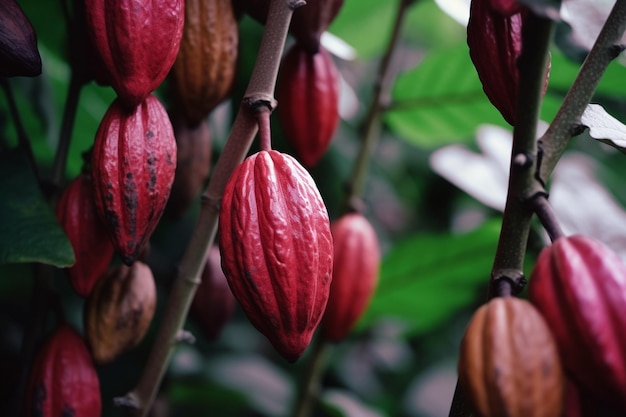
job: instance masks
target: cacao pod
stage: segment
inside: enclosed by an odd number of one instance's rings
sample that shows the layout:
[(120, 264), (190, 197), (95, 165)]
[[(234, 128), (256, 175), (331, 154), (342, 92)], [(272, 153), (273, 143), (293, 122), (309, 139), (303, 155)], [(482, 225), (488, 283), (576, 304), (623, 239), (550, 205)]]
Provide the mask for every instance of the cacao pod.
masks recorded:
[(171, 72), (172, 88), (189, 123), (195, 125), (207, 117), (212, 110), (229, 95), (234, 79), (238, 48), (238, 26), (234, 16), (231, 0), (186, 0), (185, 9), (185, 24), (179, 51)]
[(75, 264), (66, 269), (72, 286), (78, 295), (82, 297), (87, 297), (98, 279), (106, 270), (114, 254), (114, 248), (107, 231), (96, 211), (93, 194), (93, 186), (91, 174), (83, 173), (70, 182), (59, 199), (56, 212), (58, 220), (69, 239), (75, 254)]
[(626, 267), (617, 254), (600, 242), (585, 236), (575, 235), (556, 239), (553, 244), (543, 249), (539, 256), (532, 272), (529, 289), (529, 297), (543, 315), (554, 333), (561, 355), (565, 370), (575, 383), (601, 401), (621, 407), (622, 412), (626, 411), (626, 297)]
[(343, 216), (330, 225), (333, 238), (334, 255), (333, 260), (333, 275), (328, 304), (325, 311), (322, 326), (324, 338), (336, 343), (346, 337), (366, 309), (377, 285), (381, 254), (376, 232), (365, 217), (357, 213), (352, 213)]
[(210, 340), (214, 340), (218, 338), (224, 326), (231, 317), (234, 312), (235, 306), (235, 300), (229, 287), (224, 274), (221, 268), (221, 259), (219, 250), (217, 246), (212, 246), (208, 252), (201, 276), (201, 281), (194, 297), (190, 310), (190, 314), (198, 325), (205, 336)]
[(244, 160), (235, 170), (225, 188), (219, 217), (219, 241), (222, 258), (222, 267), (234, 296), (238, 300), (251, 323), (266, 336), (278, 352), (290, 362), (297, 360), (307, 347), (326, 307), (332, 275), (333, 244), (327, 211), (312, 177), (295, 159), (286, 154), (271, 150), (258, 152)]
[(459, 362), (459, 382), (466, 396), (480, 417), (552, 417), (559, 416), (563, 408), (565, 382), (560, 363), (556, 343), (543, 317), (528, 301), (512, 297), (494, 298), (476, 311), (469, 324), (462, 341)]
[(127, 113), (118, 98), (113, 102), (102, 119), (95, 138), (92, 163), (96, 207), (100, 216), (104, 221), (113, 239), (114, 244), (123, 261), (129, 265), (134, 261), (156, 227), (165, 208), (174, 177), (176, 165), (176, 144), (172, 127), (167, 113), (155, 95), (150, 95), (131, 113)]
[(509, 16), (520, 12), (524, 9), (521, 4), (519, 4), (517, 0), (490, 0), (490, 7), (499, 13)]
[(41, 58), (37, 46), (36, 34), (30, 22), (19, 5), (15, 0), (4, 0), (0, 2), (0, 77), (24, 76), (33, 77), (41, 74), (42, 66)]
[(177, 147), (177, 162), (174, 180), (166, 208), (166, 212), (172, 219), (178, 219), (199, 195), (208, 179), (211, 167), (211, 158), (212, 148), (209, 124), (207, 120), (203, 120), (198, 125), (191, 127), (183, 118), (172, 115), (172, 121)]
[(147, 96), (158, 87), (168, 74), (178, 53), (184, 20), (184, 0), (161, 0), (157, 1), (135, 0), (85, 0), (86, 20), (90, 36), (108, 75), (109, 81), (127, 109), (131, 110), (144, 101)]
[(300, 159), (305, 166), (310, 168), (316, 164), (326, 151), (339, 122), (339, 76), (338, 71), (330, 54), (321, 46), (318, 53), (311, 55), (300, 45), (294, 44), (286, 55), (281, 65), (277, 87), (278, 110), (280, 122), (284, 130), (286, 138), (294, 148), (296, 156)]
[(83, 339), (74, 329), (67, 324), (61, 324), (48, 338), (36, 356), (31, 373), (26, 397), (25, 412), (26, 417), (57, 417), (61, 416), (84, 417), (99, 417), (101, 413), (101, 399), (99, 379), (91, 357)]
[(121, 354), (126, 352), (139, 344), (147, 332), (155, 311), (156, 303), (156, 289), (152, 272), (148, 266), (140, 261), (135, 261), (132, 266), (120, 265), (112, 268), (98, 281), (85, 305), (85, 334), (93, 357), (96, 363), (103, 364), (110, 363)]

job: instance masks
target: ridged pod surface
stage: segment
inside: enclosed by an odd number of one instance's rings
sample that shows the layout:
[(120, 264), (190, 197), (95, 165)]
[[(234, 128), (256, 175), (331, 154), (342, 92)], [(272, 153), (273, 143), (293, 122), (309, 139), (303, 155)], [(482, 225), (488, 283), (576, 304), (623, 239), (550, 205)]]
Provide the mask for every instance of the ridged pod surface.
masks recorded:
[(61, 324), (48, 338), (37, 355), (31, 371), (24, 410), (27, 417), (99, 417), (101, 413), (101, 399), (99, 379), (91, 357), (83, 339), (73, 328), (66, 324)]
[(157, 98), (151, 94), (131, 113), (127, 113), (118, 98), (113, 102), (104, 116), (96, 134), (92, 159), (95, 202), (99, 214), (107, 226), (115, 246), (123, 261), (129, 265), (134, 261), (156, 227), (165, 208), (174, 178), (176, 163), (176, 144), (172, 127), (167, 113)]
[(529, 290), (530, 299), (548, 322), (559, 346), (564, 368), (575, 382), (599, 400), (621, 407), (622, 413), (626, 411), (626, 267), (617, 254), (600, 242), (585, 236), (575, 235), (557, 239), (540, 253), (531, 276)]
[(235, 74), (238, 49), (238, 26), (233, 12), (231, 0), (185, 0), (185, 23), (179, 51), (171, 71), (172, 87), (175, 94), (189, 123), (193, 125), (206, 118), (213, 109), (227, 97), (231, 90)]
[(314, 181), (305, 169), (291, 156), (271, 150), (257, 153), (245, 159), (235, 170), (227, 184), (222, 202), (219, 221), (219, 242), (222, 259), (222, 267), (232, 291), (252, 324), (267, 337), (278, 352), (290, 362), (297, 360), (307, 347), (326, 307), (332, 275), (333, 244), (327, 211)]
[(33, 77), (41, 74), (42, 66), (41, 58), (37, 46), (36, 34), (30, 22), (19, 5), (15, 0), (2, 0), (0, 3), (0, 77), (25, 76)]
[(559, 417), (563, 406), (565, 382), (559, 358), (558, 349), (549, 328), (540, 313), (528, 301), (512, 297), (493, 299), (478, 309), (472, 317), (462, 341), (458, 367), (460, 383), (465, 394), (479, 416), (484, 417)]
[(334, 253), (333, 262), (333, 275), (328, 304), (323, 318), (322, 327), (325, 338), (333, 342), (338, 342), (347, 336), (366, 309), (377, 285), (381, 254), (376, 232), (370, 223), (362, 214), (352, 213), (343, 216), (331, 224), (331, 231), (333, 238)]
[(62, 227), (69, 239), (75, 254), (75, 264), (66, 270), (72, 286), (81, 297), (87, 297), (97, 281), (106, 270), (114, 254), (114, 248), (105, 226), (98, 215), (95, 207), (93, 193), (93, 182), (90, 174), (84, 172), (70, 182), (62, 194), (57, 204), (56, 215)]
[(285, 133), (286, 138), (293, 147), (296, 155), (306, 167), (312, 167), (319, 161), (327, 149), (339, 122), (339, 74), (332, 57), (324, 48), (320, 47), (319, 52), (312, 55), (303, 47), (298, 44), (294, 44), (283, 59), (280, 69), (277, 86), (278, 111), (280, 121)]
[(87, 26), (94, 45), (108, 74), (110, 83), (121, 99), (126, 109), (131, 110), (140, 103), (161, 84), (169, 72), (178, 52), (184, 23), (184, 0), (85, 0)]

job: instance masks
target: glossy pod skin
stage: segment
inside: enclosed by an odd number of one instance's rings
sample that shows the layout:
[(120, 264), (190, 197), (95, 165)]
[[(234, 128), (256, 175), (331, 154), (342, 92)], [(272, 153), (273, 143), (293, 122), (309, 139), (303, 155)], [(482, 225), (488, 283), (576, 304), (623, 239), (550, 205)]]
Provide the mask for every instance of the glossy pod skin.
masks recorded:
[(564, 367), (574, 382), (586, 390), (596, 399), (626, 411), (626, 267), (617, 254), (604, 244), (589, 237), (575, 235), (557, 239), (541, 252), (532, 273), (529, 288), (529, 298), (545, 318), (553, 332), (559, 347)]
[(512, 297), (492, 299), (476, 311), (467, 328), (461, 346), (458, 369), (459, 373), (459, 381), (465, 394), (479, 416), (484, 417), (559, 417), (563, 406), (565, 382), (555, 341), (545, 321), (538, 311), (528, 301)]
[(222, 267), (233, 294), (254, 326), (267, 337), (277, 351), (290, 362), (297, 360), (308, 346), (327, 304), (332, 274), (333, 247), (327, 210), (313, 180), (306, 170), (291, 156), (271, 150), (257, 153), (247, 158), (237, 167), (229, 180), (223, 197), (219, 221), (219, 242), (222, 259)]
[(42, 70), (42, 64), (40, 55), (37, 46), (37, 40), (35, 31), (30, 22), (19, 5), (15, 0), (2, 0), (0, 3), (0, 77), (25, 76), (32, 77), (40, 75)]

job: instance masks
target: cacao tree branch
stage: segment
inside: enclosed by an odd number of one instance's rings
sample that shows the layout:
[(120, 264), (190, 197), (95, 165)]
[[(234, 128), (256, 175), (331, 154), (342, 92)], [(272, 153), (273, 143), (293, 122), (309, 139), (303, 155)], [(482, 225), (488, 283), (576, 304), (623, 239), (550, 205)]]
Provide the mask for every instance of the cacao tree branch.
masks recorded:
[(274, 107), (275, 101), (273, 97), (280, 61), (293, 11), (303, 2), (295, 0), (271, 0), (268, 17), (256, 62), (245, 94), (228, 138), (207, 188), (202, 197), (202, 206), (195, 226), (172, 287), (164, 315), (151, 351), (137, 387), (126, 396), (134, 400), (129, 412), (133, 416), (146, 416), (155, 398), (177, 342), (177, 336), (183, 326), (192, 300), (200, 281), (200, 275), (207, 250), (214, 240), (216, 235), (220, 203), (226, 183), (234, 170), (246, 156), (258, 129), (256, 111), (259, 106)]

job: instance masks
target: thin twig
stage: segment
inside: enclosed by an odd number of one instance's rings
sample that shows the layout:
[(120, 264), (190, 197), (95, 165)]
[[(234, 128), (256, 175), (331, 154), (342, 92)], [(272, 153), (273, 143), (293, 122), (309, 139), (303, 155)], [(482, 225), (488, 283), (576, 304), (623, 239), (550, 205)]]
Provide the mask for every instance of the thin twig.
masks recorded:
[(560, 237), (565, 236), (559, 222), (545, 194), (540, 194), (531, 200), (531, 204), (535, 213), (539, 219), (542, 225), (548, 234), (552, 242), (553, 242)]

